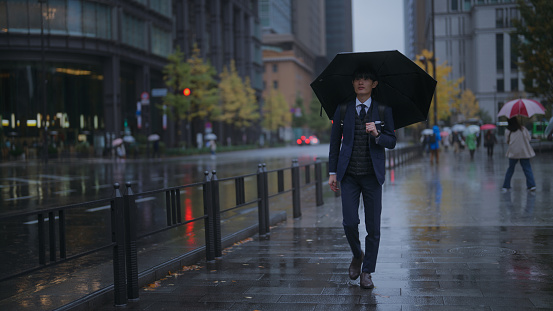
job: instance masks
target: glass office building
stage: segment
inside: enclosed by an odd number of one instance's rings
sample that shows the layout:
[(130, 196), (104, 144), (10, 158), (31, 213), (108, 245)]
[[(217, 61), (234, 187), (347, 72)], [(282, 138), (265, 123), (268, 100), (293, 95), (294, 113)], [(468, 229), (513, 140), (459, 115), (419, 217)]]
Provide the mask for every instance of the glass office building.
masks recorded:
[[(256, 1), (246, 0), (216, 0), (205, 2), (181, 0), (111, 0), (0, 0), (0, 138), (3, 145), (17, 143), (32, 147), (42, 144), (46, 126), (50, 144), (73, 146), (84, 139), (93, 146), (98, 156), (111, 140), (128, 132), (137, 135), (157, 132), (170, 139), (166, 144), (176, 144), (180, 137), (173, 132), (180, 132), (163, 122), (162, 111), (157, 107), (163, 98), (152, 96), (152, 90), (164, 88), (162, 69), (175, 46), (180, 44), (189, 58), (193, 40), (208, 51), (201, 51), (219, 70), (232, 59), (240, 59), (242, 75), (248, 75), (259, 84), (253, 77), (261, 75), (261, 58), (257, 62), (250, 54), (260, 54), (260, 35), (251, 29), (258, 28)], [(225, 17), (224, 12), (230, 12), (233, 24), (238, 24), (238, 16), (248, 22), (241, 27), (248, 30), (236, 34), (243, 42), (232, 36), (210, 38), (206, 26), (223, 30), (225, 18), (214, 19), (213, 16)], [(149, 97), (149, 104), (142, 107), (140, 122), (137, 116), (137, 103), (145, 92)], [(244, 43), (252, 45), (244, 49)], [(214, 39), (228, 44), (217, 43)]]

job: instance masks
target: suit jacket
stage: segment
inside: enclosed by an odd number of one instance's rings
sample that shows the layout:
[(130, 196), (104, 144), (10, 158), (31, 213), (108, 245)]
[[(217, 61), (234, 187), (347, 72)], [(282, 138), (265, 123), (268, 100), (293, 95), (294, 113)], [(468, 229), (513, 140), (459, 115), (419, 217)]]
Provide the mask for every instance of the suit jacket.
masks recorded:
[[(345, 104), (347, 105), (346, 114), (344, 119), (343, 134), (340, 128), (340, 105), (334, 114), (330, 140), (329, 163), (329, 172), (335, 172), (337, 176), (337, 180), (341, 181), (345, 173), (349, 163), (352, 152), (354, 139), (355, 118), (357, 114), (355, 103), (355, 99)], [(394, 131), (394, 125), (392, 113), (392, 109), (388, 106), (384, 112), (384, 119), (385, 125), (383, 130), (380, 124), (376, 124), (377, 128), (381, 133), (377, 143), (375, 138), (370, 134), (369, 150), (377, 180), (382, 185), (385, 180), (385, 148), (392, 149), (396, 146), (396, 137)], [(368, 109), (371, 114), (369, 117), (370, 122), (380, 120), (378, 109), (378, 102), (372, 100), (372, 109)]]

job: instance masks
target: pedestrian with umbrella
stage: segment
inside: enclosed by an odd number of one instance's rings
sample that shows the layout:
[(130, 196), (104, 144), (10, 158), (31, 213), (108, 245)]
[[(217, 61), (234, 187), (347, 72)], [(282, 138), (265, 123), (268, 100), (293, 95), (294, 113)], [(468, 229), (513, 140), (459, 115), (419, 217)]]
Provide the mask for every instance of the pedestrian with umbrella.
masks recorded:
[[(435, 85), (435, 81), (424, 72), (421, 68), (397, 51), (386, 52), (350, 53), (339, 53), (327, 67), (311, 85), (328, 117), (333, 120), (329, 152), (329, 187), (335, 192), (341, 189), (343, 224), (346, 238), (353, 255), (349, 268), (349, 278), (354, 280), (360, 277), (360, 287), (368, 289), (374, 288), (371, 273), (375, 272), (377, 258), (380, 241), (380, 230), (382, 203), (382, 185), (385, 180), (385, 148), (392, 149), (396, 146), (395, 129), (421, 121), (426, 120)], [(364, 219), (367, 235), (365, 239), (365, 253), (361, 246), (358, 227), (360, 223), (359, 206), (361, 194), (363, 198)]]
[(511, 188), (511, 181), (516, 163), (520, 161), (524, 173), (526, 178), (526, 186), (529, 191), (536, 191), (536, 186), (530, 162), (530, 158), (534, 157), (535, 153), (530, 144), (531, 136), (528, 130), (520, 124), (517, 116), (531, 117), (536, 114), (544, 114), (545, 110), (544, 106), (536, 100), (526, 99), (521, 98), (507, 102), (499, 111), (498, 116), (504, 116), (508, 118), (508, 124), (505, 133), (505, 138), (508, 145), (508, 149), (506, 155), (509, 159), (509, 166), (506, 173), (502, 189), (505, 192)]
[(511, 180), (514, 173), (515, 166), (519, 161), (526, 178), (526, 186), (529, 191), (536, 191), (536, 186), (530, 162), (530, 158), (534, 157), (535, 153), (530, 144), (531, 137), (529, 131), (519, 123), (516, 117), (511, 117), (508, 121), (507, 129), (505, 131), (505, 138), (508, 145), (508, 149), (506, 155), (509, 159), (509, 166), (506, 173), (502, 189), (505, 192), (511, 189)]

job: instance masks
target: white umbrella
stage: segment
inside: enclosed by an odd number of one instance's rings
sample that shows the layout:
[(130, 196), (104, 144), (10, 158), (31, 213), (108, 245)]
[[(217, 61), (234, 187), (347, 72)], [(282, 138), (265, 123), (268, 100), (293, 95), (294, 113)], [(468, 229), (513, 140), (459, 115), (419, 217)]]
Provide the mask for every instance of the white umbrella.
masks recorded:
[(466, 128), (466, 126), (462, 124), (456, 124), (451, 128), (453, 132), (463, 132)]
[(442, 130), (442, 132), (448, 132), (450, 134), (452, 133), (452, 129), (449, 127), (444, 127)]
[(112, 146), (114, 146), (114, 147), (122, 144), (123, 143), (123, 139), (121, 138), (116, 138), (118, 139), (114, 139), (112, 142)]
[(431, 135), (435, 132), (431, 129), (424, 129), (421, 133), (421, 135)]
[(135, 142), (135, 138), (132, 136), (124, 136), (123, 139), (124, 142), (129, 143), (133, 143)]
[(476, 125), (470, 125), (465, 129), (464, 134), (465, 135), (478, 133), (480, 131), (480, 127)]
[(530, 117), (536, 114), (545, 114), (545, 109), (543, 105), (537, 101), (529, 99), (522, 98), (507, 102), (499, 111), (498, 116), (504, 116), (510, 118), (517, 116), (521, 116)]
[(205, 135), (205, 140), (216, 140), (217, 138), (217, 136), (216, 135), (212, 133), (209, 133)]
[(160, 140), (160, 136), (157, 134), (152, 134), (148, 136), (148, 141), (156, 141)]

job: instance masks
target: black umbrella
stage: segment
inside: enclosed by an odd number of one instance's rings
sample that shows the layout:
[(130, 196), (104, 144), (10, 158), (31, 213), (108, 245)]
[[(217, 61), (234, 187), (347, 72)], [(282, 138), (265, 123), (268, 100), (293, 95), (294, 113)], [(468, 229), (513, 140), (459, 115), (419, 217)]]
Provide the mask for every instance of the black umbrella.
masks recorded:
[(378, 76), (378, 85), (373, 92), (373, 96), (376, 101), (392, 107), (395, 129), (426, 120), (436, 85), (436, 81), (416, 64), (398, 51), (380, 51), (378, 52), (346, 53), (337, 54), (331, 62), (325, 69), (311, 84), (312, 88), (329, 118), (332, 118), (339, 104), (354, 99), (356, 95), (352, 83), (352, 76), (355, 70), (360, 67), (369, 69)]

